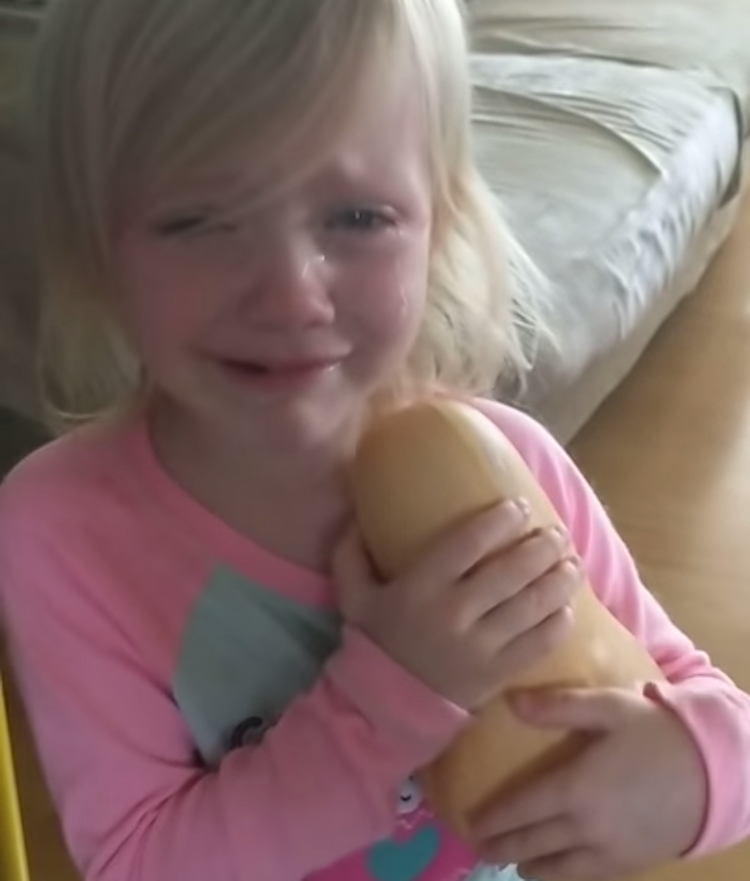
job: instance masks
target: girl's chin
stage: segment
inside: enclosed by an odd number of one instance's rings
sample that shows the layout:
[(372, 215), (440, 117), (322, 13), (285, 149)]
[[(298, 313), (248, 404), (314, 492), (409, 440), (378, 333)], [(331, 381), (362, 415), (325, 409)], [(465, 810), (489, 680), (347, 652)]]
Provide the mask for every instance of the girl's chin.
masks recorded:
[[(244, 401), (239, 401), (233, 396), (222, 407), (223, 412), (218, 420), (230, 431), (235, 431), (244, 438), (246, 443), (270, 445), (270, 453), (293, 449), (300, 453), (328, 448), (351, 449), (359, 434), (366, 410), (367, 394), (352, 389), (345, 383), (336, 382), (334, 377), (329, 377), (330, 382), (308, 387), (305, 393), (265, 395), (248, 395)], [(214, 401), (211, 409), (218, 415)]]

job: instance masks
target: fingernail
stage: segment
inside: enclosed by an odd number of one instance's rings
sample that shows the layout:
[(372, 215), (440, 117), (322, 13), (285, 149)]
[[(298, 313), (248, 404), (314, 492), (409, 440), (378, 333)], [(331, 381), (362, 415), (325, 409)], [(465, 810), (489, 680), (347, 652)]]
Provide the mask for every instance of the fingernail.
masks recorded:
[(524, 498), (517, 498), (512, 501), (517, 510), (520, 512), (524, 519), (527, 519), (531, 512), (531, 507), (529, 502)]
[(552, 529), (553, 534), (561, 541), (565, 544), (569, 543), (570, 537), (568, 530), (564, 526), (560, 525), (554, 525)]

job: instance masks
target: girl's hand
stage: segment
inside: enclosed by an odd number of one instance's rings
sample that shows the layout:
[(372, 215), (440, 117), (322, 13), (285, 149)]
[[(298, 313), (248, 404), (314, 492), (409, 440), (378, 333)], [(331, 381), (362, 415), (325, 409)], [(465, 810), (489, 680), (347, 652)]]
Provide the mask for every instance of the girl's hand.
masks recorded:
[(437, 543), (409, 572), (386, 586), (377, 581), (356, 531), (346, 537), (334, 558), (334, 575), (339, 587), (342, 614), (347, 621), (363, 631), (399, 663), (444, 697), (467, 710), (474, 710), (501, 689), (507, 679), (560, 644), (570, 631), (573, 616), (568, 604), (582, 581), (580, 566), (567, 559), (572, 554), (568, 539), (558, 531), (547, 530), (528, 536), (528, 512), (525, 506), (510, 501), (480, 516)]
[(707, 804), (707, 786), (702, 760), (689, 732), (672, 712), (641, 693), (615, 689), (571, 691), (545, 695), (526, 695), (516, 704), (519, 715), (530, 723), (592, 733), (595, 737), (578, 758), (493, 806), (479, 822), (475, 830), (483, 859), (493, 864), (518, 863), (522, 876), (540, 881), (606, 881), (627, 876), (681, 856), (697, 841)]

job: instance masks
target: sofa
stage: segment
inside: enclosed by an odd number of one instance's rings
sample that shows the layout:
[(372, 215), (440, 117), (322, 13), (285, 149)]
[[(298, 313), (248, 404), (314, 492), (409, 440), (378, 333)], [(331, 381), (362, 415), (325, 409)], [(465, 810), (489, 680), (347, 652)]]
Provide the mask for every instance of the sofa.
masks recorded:
[[(542, 292), (554, 343), (529, 339), (529, 365), (523, 376), (498, 380), (496, 394), (533, 413), (566, 444), (634, 365), (660, 326), (694, 287), (732, 226), (742, 184), (750, 115), (750, 8), (746, 0), (505, 0), (467, 0), (473, 55), (475, 149), (478, 161), (514, 234), (547, 281)], [(38, 271), (29, 197), (30, 172), (22, 121), (24, 79), (35, 40), (41, 0), (0, 0), (0, 404), (34, 418), (40, 414), (33, 367)]]
[(521, 385), (498, 390), (541, 419), (564, 443), (570, 440), (632, 368), (661, 325), (695, 286), (732, 227), (744, 178), (750, 109), (750, 2), (738, 0), (469, 0), (474, 56), (476, 150), (481, 165), (516, 235), (549, 279), (549, 321), (558, 345), (541, 342)]

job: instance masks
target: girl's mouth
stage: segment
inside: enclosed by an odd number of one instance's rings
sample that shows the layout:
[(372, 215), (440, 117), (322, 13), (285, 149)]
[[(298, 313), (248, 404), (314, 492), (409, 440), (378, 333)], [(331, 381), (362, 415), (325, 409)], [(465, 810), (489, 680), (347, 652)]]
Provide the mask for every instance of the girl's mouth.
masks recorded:
[(334, 369), (339, 363), (339, 359), (315, 360), (279, 363), (273, 364), (231, 359), (221, 359), (219, 363), (223, 369), (230, 377), (248, 387), (260, 391), (291, 391), (309, 386)]

